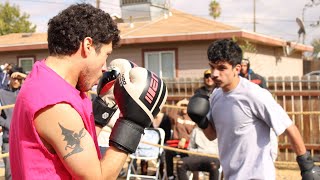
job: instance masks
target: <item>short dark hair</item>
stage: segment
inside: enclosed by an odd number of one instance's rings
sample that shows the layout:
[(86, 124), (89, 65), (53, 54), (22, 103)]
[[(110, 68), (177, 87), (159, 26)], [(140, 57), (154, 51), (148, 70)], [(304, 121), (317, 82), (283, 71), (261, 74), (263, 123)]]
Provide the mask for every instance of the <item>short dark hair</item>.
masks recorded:
[(25, 74), (25, 73), (22, 67), (20, 67), (16, 65), (12, 67), (8, 72), (9, 75), (11, 76), (13, 73), (18, 72)]
[(225, 61), (232, 65), (232, 67), (234, 67), (239, 64), (241, 63), (242, 57), (242, 51), (238, 44), (233, 41), (229, 39), (222, 39), (220, 40), (215, 41), (211, 44), (210, 44), (207, 51), (208, 59), (210, 61), (213, 63), (216, 63), (221, 61)]
[(71, 55), (75, 53), (79, 48), (81, 42), (87, 37), (91, 37), (93, 40), (93, 45), (95, 46), (97, 53), (100, 53), (101, 48), (102, 44), (108, 44), (112, 42), (113, 47), (117, 47), (119, 44), (120, 38), (119, 34), (120, 32), (116, 24), (112, 19), (109, 14), (100, 9), (96, 8), (89, 4), (83, 3), (70, 6), (48, 21), (48, 47), (50, 55)]

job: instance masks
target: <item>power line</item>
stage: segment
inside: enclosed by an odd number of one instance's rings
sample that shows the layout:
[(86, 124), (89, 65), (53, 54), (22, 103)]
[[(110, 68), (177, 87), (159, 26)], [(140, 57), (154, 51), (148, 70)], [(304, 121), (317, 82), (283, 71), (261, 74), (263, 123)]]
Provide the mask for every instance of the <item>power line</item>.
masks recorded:
[[(272, 18), (258, 17), (257, 15), (256, 20), (258, 24), (259, 22), (257, 21), (270, 21), (285, 22), (289, 22), (296, 23), (296, 22), (295, 18), (291, 19), (281, 18)], [(227, 21), (225, 20), (225, 22), (231, 22), (248, 23), (246, 22), (241, 22), (244, 21), (250, 21), (253, 19), (250, 17), (243, 17), (225, 16), (221, 16), (216, 20), (222, 19), (233, 19), (236, 21)], [(28, 2), (39, 3), (62, 4), (60, 5), (73, 4), (71, 3), (61, 2), (45, 0), (28, 0)], [(103, 4), (108, 6), (109, 8), (114, 9), (120, 9), (119, 4), (115, 4), (113, 3), (107, 2), (100, 0), (100, 4)], [(72, 3), (80, 2), (84, 2), (92, 4), (96, 3), (96, 0), (76, 0)], [(209, 14), (205, 14), (193, 13), (192, 15), (208, 18), (210, 18)], [(132, 10), (124, 10), (127, 12), (149, 12), (151, 11), (146, 11), (136, 10), (130, 9)], [(309, 20), (303, 21), (306, 23), (313, 23), (316, 21), (318, 21), (318, 19), (313, 19), (315, 20)], [(24, 0), (16, 0), (14, 1), (27, 2)]]

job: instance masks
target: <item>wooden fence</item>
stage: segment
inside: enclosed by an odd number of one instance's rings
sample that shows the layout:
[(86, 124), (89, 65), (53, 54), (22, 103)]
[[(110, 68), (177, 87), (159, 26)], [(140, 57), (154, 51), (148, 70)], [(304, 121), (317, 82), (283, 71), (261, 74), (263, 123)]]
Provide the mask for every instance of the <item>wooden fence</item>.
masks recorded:
[[(320, 77), (267, 77), (267, 85), (269, 90), (273, 95), (276, 101), (285, 109), (300, 131), (305, 142), (307, 148), (315, 158), (315, 160), (318, 160), (320, 156)], [(179, 78), (175, 79), (167, 79), (165, 80), (168, 90), (168, 95), (169, 93), (167, 104), (173, 104), (182, 99), (191, 97), (196, 89), (203, 85), (203, 81), (202, 78)], [(290, 144), (286, 135), (284, 134), (278, 137), (279, 143), (279, 153), (277, 161), (295, 161), (295, 155), (291, 148)]]

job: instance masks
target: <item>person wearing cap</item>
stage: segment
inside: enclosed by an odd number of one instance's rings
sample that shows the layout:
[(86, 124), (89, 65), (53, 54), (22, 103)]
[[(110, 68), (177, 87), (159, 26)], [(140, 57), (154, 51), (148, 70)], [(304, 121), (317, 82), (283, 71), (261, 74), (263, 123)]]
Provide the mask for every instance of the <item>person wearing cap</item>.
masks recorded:
[[(9, 70), (8, 72), (9, 80), (9, 84), (2, 89), (0, 89), (0, 106), (15, 104), (17, 95), (19, 91), (24, 79), (25, 79), (26, 75), (21, 67), (14, 66), (14, 67)], [(13, 112), (13, 108), (7, 108), (9, 109), (5, 109), (1, 110), (0, 121), (0, 125), (2, 128), (3, 133), (2, 138), (3, 143), (2, 146), (2, 153), (8, 153), (9, 151), (9, 135), (10, 123), (12, 118)], [(4, 160), (5, 168), (5, 179), (12, 179), (11, 175), (10, 162), (8, 157), (7, 157), (2, 160)]]
[(250, 68), (250, 63), (249, 59), (243, 59), (241, 62), (241, 68), (240, 73), (239, 75), (258, 85), (263, 88), (267, 89), (266, 82), (265, 78), (260, 75), (256, 73), (251, 69)]
[(205, 95), (210, 96), (210, 95), (215, 87), (214, 81), (212, 80), (211, 75), (211, 70), (209, 69), (207, 70), (205, 70), (204, 73), (203, 79), (204, 85), (201, 87), (195, 90), (195, 94), (199, 93)]
[(5, 63), (4, 65), (1, 65), (0, 70), (0, 89), (4, 89), (5, 88), (9, 85), (9, 82), (10, 78), (9, 73), (12, 68), (12, 64)]

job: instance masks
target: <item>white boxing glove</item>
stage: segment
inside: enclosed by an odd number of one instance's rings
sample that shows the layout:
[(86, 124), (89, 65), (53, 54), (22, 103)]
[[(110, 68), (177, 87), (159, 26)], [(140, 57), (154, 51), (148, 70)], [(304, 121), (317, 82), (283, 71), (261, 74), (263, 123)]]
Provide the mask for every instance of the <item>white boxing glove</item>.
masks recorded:
[(113, 128), (110, 137), (109, 145), (116, 147), (128, 153), (134, 153), (140, 141), (141, 136), (144, 132), (144, 128), (149, 127), (157, 114), (159, 113), (167, 98), (167, 89), (165, 84), (156, 74), (141, 67), (135, 67), (129, 72), (121, 73), (114, 84), (114, 93), (115, 99), (120, 110), (120, 116)]

